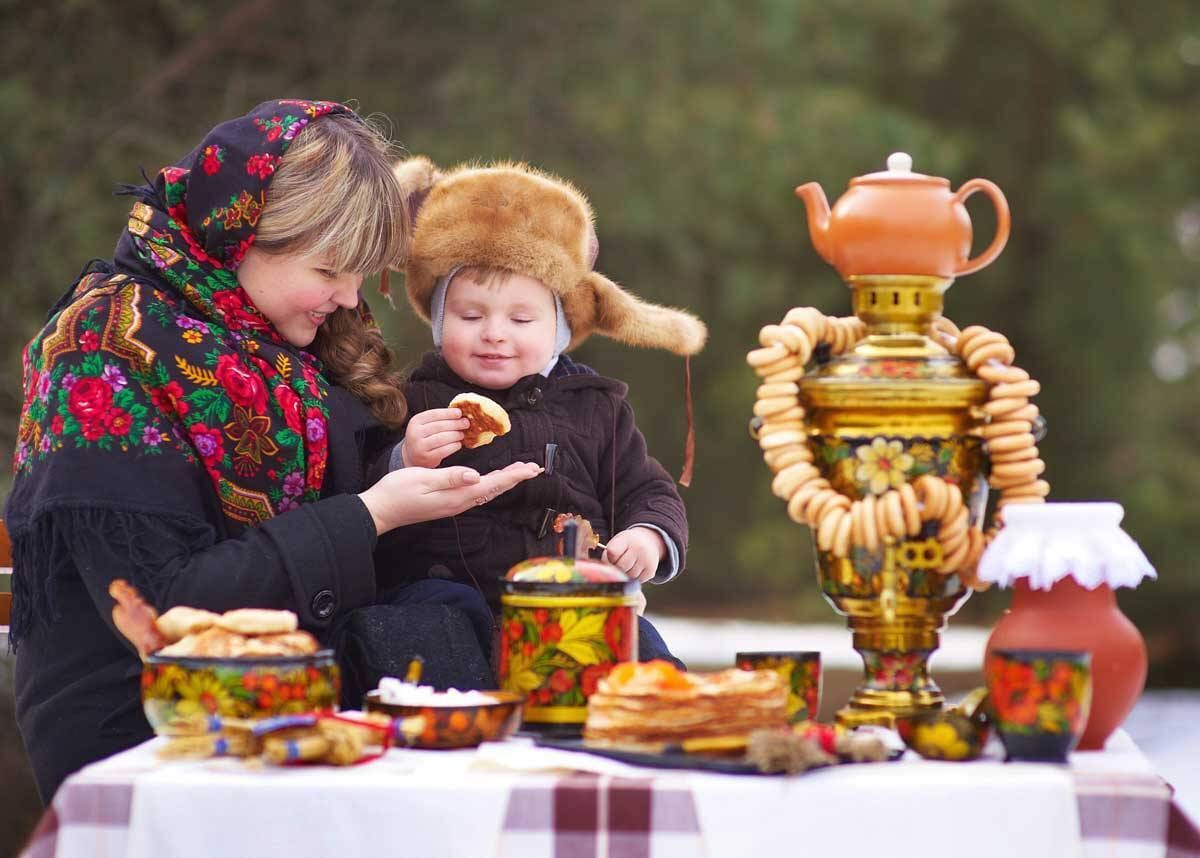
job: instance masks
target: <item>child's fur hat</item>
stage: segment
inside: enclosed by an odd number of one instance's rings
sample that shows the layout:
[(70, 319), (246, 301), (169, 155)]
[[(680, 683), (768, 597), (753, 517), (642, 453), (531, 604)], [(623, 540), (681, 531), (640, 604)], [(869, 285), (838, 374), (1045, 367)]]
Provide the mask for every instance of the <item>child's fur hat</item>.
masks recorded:
[(695, 354), (703, 347), (707, 334), (705, 324), (687, 312), (642, 301), (592, 269), (598, 250), (591, 207), (584, 196), (570, 183), (520, 163), (500, 163), (488, 166), (467, 165), (442, 173), (429, 159), (418, 156), (396, 164), (395, 173), (409, 201), (414, 233), (405, 268), (407, 295), (416, 312), (428, 323), (431, 318), (431, 300), (438, 280), (463, 265), (505, 269), (536, 278), (560, 298), (572, 335), (568, 350), (578, 347), (593, 331), (631, 345), (666, 349), (681, 355)]

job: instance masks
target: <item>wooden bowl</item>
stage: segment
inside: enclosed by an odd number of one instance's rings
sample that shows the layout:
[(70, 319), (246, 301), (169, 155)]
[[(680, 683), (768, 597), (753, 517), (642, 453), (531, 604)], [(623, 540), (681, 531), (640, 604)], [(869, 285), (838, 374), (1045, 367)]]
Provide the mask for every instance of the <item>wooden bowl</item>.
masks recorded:
[(376, 689), (364, 695), (363, 709), (367, 711), (383, 713), (397, 719), (421, 716), (425, 718), (425, 728), (415, 741), (406, 742), (402, 736), (396, 736), (397, 743), (423, 749), (453, 749), (474, 747), (485, 741), (498, 741), (506, 738), (516, 731), (521, 724), (524, 695), (505, 690), (490, 690), (482, 692), (495, 699), (494, 703), (458, 704), (460, 703), (406, 705), (384, 702)]

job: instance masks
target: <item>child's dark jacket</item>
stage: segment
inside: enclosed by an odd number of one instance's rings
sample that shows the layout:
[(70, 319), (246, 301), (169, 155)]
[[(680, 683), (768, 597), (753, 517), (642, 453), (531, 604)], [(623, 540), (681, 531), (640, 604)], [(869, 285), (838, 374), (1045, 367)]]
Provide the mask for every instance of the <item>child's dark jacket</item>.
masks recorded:
[[(627, 384), (598, 375), (563, 355), (549, 377), (529, 375), (504, 392), (475, 387), (458, 377), (436, 353), (430, 352), (413, 373), (405, 390), (411, 414), (446, 406), (460, 392), (476, 392), (496, 400), (510, 415), (512, 430), (485, 446), (448, 456), (441, 466), (467, 465), (485, 474), (518, 460), (547, 465), (547, 444), (558, 445), (551, 472), (527, 481), (485, 505), (454, 517), (405, 527), (403, 548), (393, 554), (391, 567), (380, 558), (376, 565), (381, 589), (391, 574), (397, 583), (410, 578), (446, 577), (480, 586), (494, 607), (498, 603), (498, 581), (513, 564), (529, 557), (556, 553), (557, 536), (550, 526), (556, 513), (576, 513), (589, 519), (602, 542), (635, 523), (660, 528), (678, 547), (682, 572), (687, 542), (686, 510), (671, 477), (657, 461), (648, 455), (645, 440), (636, 426), (632, 408), (626, 400)], [(657, 581), (669, 576), (669, 564), (662, 565)]]

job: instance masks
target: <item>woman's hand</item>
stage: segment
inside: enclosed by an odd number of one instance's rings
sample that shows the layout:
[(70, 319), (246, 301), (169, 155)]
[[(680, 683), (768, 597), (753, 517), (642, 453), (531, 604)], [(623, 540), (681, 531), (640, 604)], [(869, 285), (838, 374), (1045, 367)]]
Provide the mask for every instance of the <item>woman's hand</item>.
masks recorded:
[(542, 473), (543, 467), (530, 463), (517, 462), (483, 476), (467, 467), (452, 467), (437, 469), (410, 467), (390, 472), (368, 489), (359, 495), (374, 519), (377, 533), (382, 534), (397, 527), (456, 515), (476, 505), (484, 504), (523, 481)]
[(666, 551), (666, 546), (660, 534), (651, 528), (635, 526), (622, 531), (615, 535), (608, 541), (604, 559), (616, 566), (632, 578), (645, 582), (653, 578)]
[(443, 408), (423, 411), (412, 416), (408, 424), (402, 449), (402, 457), (406, 467), (435, 468), (447, 457), (462, 448), (464, 432), (470, 424), (458, 408)]

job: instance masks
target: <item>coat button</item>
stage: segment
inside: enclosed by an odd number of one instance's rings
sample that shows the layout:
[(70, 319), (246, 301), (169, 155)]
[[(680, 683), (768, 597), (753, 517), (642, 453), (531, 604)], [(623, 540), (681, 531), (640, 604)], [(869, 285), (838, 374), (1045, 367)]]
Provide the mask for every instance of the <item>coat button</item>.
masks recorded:
[(540, 388), (535, 387), (530, 389), (526, 395), (526, 402), (532, 407), (536, 407), (541, 400), (542, 396), (542, 392)]
[(318, 592), (312, 600), (311, 605), (312, 612), (315, 617), (319, 619), (328, 619), (334, 612), (336, 604), (336, 599), (333, 592), (329, 588)]

